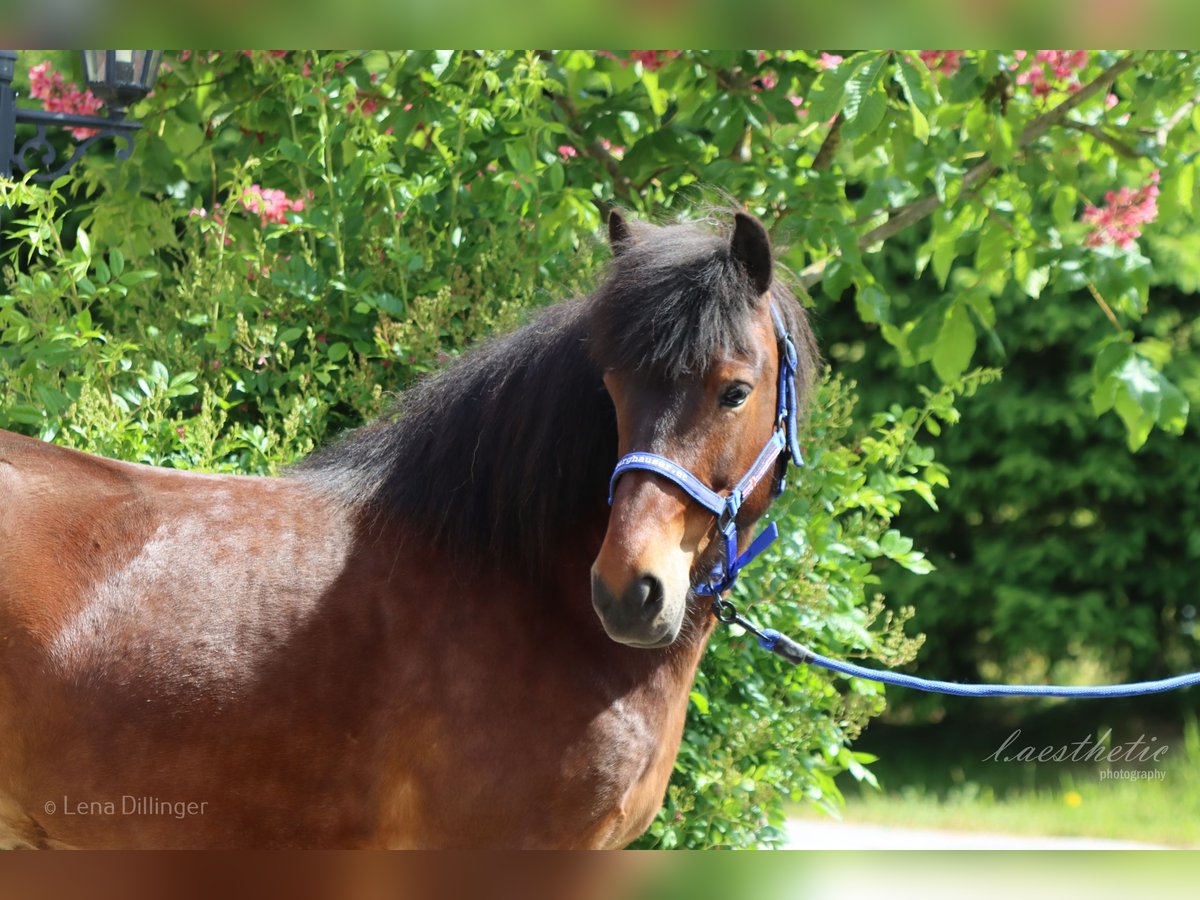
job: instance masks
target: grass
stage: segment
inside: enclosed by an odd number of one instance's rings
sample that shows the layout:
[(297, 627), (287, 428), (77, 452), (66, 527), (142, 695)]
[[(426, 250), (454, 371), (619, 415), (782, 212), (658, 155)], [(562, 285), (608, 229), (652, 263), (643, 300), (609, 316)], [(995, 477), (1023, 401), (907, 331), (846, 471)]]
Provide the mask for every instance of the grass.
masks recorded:
[[(1180, 723), (1152, 726), (1129, 721), (1108, 740), (1110, 750), (1141, 736), (1155, 748), (1168, 747), (1156, 763), (1026, 762), (1013, 759), (1023, 747), (1063, 747), (1108, 731), (1104, 726), (1083, 731), (1051, 716), (1027, 726), (998, 759), (990, 757), (1014, 729), (991, 726), (943, 724), (916, 728), (885, 728), (873, 735), (869, 746), (858, 746), (882, 757), (872, 766), (882, 789), (843, 785), (847, 801), (843, 819), (848, 822), (911, 828), (1053, 836), (1085, 836), (1184, 847), (1200, 847), (1200, 729), (1193, 718), (1180, 730)], [(1153, 777), (1143, 780), (1103, 779), (1104, 770), (1135, 770)]]

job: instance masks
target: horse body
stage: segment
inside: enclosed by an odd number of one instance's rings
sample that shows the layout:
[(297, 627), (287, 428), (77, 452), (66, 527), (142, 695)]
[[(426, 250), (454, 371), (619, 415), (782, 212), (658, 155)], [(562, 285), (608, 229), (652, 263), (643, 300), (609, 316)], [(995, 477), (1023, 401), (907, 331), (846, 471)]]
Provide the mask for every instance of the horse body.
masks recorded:
[[(693, 595), (721, 551), (711, 512), (692, 503), (677, 484), (637, 470), (616, 483), (610, 515), (606, 487), (619, 452), (650, 451), (677, 460), (716, 491), (729, 490), (749, 468), (775, 426), (779, 351), (772, 307), (804, 351), (800, 379), (807, 388), (815, 353), (799, 304), (771, 284), (769, 240), (757, 221), (738, 215), (731, 238), (689, 227), (628, 226), (617, 216), (609, 227), (619, 259), (595, 296), (551, 305), (528, 327), (475, 348), (447, 370), (406, 390), (399, 410), (308, 458), (282, 478), (203, 475), (112, 461), (0, 431), (0, 845), (116, 847), (613, 847), (626, 845), (648, 826), (663, 797), (681, 739), (690, 688), (713, 621)], [(733, 520), (743, 545), (782, 476), (778, 469), (745, 496)]]
[[(0, 841), (28, 846), (617, 846), (640, 834), (660, 803), (681, 732), (687, 694), (707, 631), (667, 653), (648, 654), (610, 642), (590, 609), (586, 551), (542, 584), (510, 577), (479, 584), (414, 534), (358, 522), (343, 505), (303, 480), (200, 475), (109, 461), (0, 432), (0, 833)], [(153, 810), (188, 801), (206, 806), (182, 817)]]

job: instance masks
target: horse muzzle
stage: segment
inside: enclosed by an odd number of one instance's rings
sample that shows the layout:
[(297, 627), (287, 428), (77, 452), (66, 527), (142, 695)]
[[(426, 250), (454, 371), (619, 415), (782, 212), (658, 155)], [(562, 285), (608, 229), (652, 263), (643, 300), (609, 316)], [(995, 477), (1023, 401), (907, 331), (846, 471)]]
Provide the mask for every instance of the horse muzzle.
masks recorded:
[(683, 602), (671, 602), (662, 579), (651, 573), (644, 573), (632, 579), (619, 593), (611, 589), (599, 573), (593, 569), (592, 578), (592, 598), (593, 606), (607, 633), (614, 641), (634, 647), (647, 648), (663, 647), (672, 643), (679, 634), (683, 617)]

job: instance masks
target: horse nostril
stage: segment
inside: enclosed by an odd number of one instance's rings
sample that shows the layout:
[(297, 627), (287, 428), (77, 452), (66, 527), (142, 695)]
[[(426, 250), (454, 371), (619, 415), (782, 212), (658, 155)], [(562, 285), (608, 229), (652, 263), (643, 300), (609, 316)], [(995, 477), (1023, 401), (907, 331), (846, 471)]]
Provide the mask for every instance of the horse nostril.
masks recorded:
[(664, 599), (664, 592), (662, 582), (656, 577), (652, 575), (646, 575), (639, 579), (637, 586), (641, 599), (640, 607), (645, 613), (652, 614), (661, 609)]
[(597, 574), (593, 572), (592, 579), (592, 592), (593, 604), (597, 611), (602, 614), (608, 614), (611, 610), (616, 599), (612, 592), (608, 589), (602, 578)]

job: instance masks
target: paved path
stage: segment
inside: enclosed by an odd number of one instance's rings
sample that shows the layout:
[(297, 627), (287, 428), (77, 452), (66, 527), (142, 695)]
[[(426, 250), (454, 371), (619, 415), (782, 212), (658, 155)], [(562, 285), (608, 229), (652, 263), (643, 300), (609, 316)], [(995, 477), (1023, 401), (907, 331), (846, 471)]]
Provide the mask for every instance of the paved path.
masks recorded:
[(1085, 837), (1029, 836), (900, 828), (842, 822), (823, 818), (819, 819), (793, 819), (788, 822), (788, 849), (838, 850), (844, 849), (953, 850), (982, 850), (989, 849), (1022, 850), (1060, 849), (1066, 850), (1171, 849), (1163, 846), (1125, 841)]

